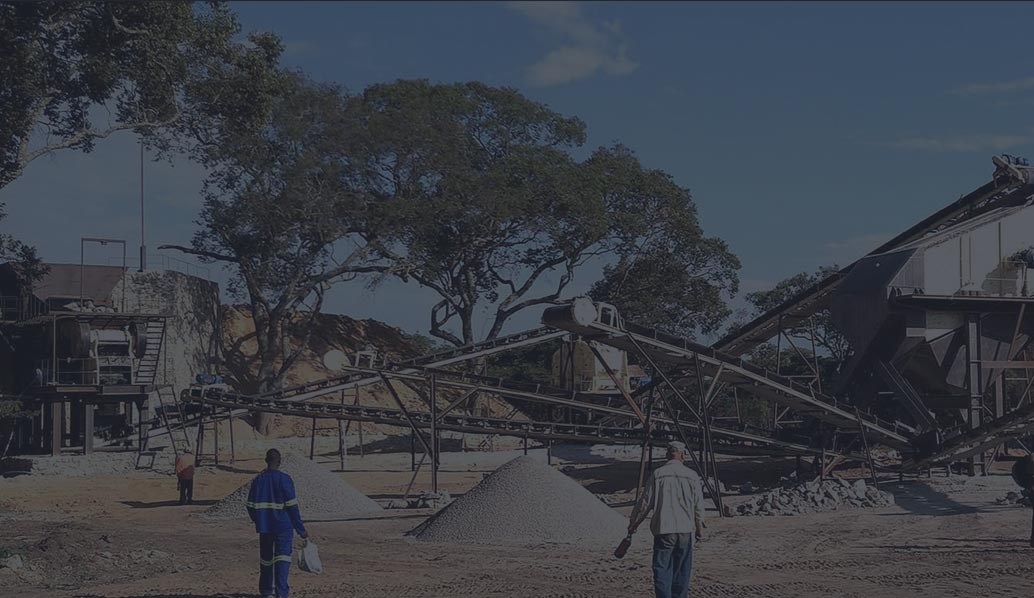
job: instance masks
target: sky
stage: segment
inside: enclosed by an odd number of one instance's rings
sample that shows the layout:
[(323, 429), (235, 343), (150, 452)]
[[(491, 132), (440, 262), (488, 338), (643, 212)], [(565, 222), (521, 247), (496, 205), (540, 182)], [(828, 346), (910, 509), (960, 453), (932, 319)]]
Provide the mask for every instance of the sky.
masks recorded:
[[(846, 264), (918, 220), (991, 179), (991, 155), (1004, 152), (1034, 158), (1034, 68), (1027, 43), (1034, 5), (1023, 3), (572, 3), (430, 3), (233, 2), (245, 31), (274, 31), (285, 41), (284, 63), (356, 92), (373, 83), (412, 77), (444, 82), (477, 80), (513, 88), (561, 113), (586, 121), (590, 148), (619, 141), (634, 150), (646, 166), (664, 170), (693, 193), (705, 233), (725, 239), (741, 261), (741, 291), (768, 289), (784, 277), (832, 263)], [(78, 262), (81, 236), (125, 238), (134, 256), (140, 243), (140, 156), (136, 139), (127, 134), (102, 141), (90, 155), (64, 151), (38, 160), (0, 194), (9, 215), (1, 226), (39, 249), (48, 261)], [(144, 166), (145, 230), (150, 254), (161, 243), (189, 243), (200, 206), (201, 169), (182, 158), (171, 163), (147, 161)], [(388, 283), (373, 292), (355, 284), (338, 286), (328, 298), (325, 311), (378, 319), (411, 332), (426, 332), (435, 295), (411, 285)], [(121, 249), (89, 246), (86, 261), (107, 264), (121, 259)], [(577, 275), (568, 295), (583, 293), (599, 274), (598, 264)], [(537, 310), (515, 317), (508, 332), (536, 325)], [(226, 276), (214, 270), (208, 274), (223, 282)]]

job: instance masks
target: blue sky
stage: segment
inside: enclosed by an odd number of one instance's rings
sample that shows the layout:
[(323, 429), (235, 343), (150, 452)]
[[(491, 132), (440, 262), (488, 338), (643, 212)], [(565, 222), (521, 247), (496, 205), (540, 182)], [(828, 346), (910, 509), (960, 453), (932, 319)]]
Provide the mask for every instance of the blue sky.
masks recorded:
[[(419, 77), (444, 82), (474, 80), (517, 87), (528, 96), (588, 122), (590, 147), (619, 141), (634, 149), (646, 165), (667, 171), (694, 193), (706, 233), (724, 238), (743, 262), (741, 277), (745, 291), (766, 288), (789, 275), (833, 262), (845, 263), (929, 213), (990, 179), (992, 153), (1009, 152), (1034, 158), (1034, 71), (1028, 40), (1034, 5), (1015, 3), (748, 3), (726, 4), (690, 3), (266, 3), (234, 3), (245, 30), (273, 30), (286, 41), (285, 63), (357, 92), (373, 82)], [(134, 138), (126, 136), (105, 141), (91, 154), (60, 153), (34, 162), (20, 179), (0, 192), (10, 215), (5, 226), (54, 261), (78, 261), (80, 236), (126, 237), (134, 248), (139, 242), (139, 160)], [(198, 209), (201, 170), (183, 159), (173, 164), (146, 163), (147, 245), (189, 241)], [(426, 330), (432, 295), (394, 282), (372, 294), (355, 286), (335, 290), (327, 311), (380, 319), (414, 332)], [(596, 272), (592, 268), (576, 279), (572, 292), (586, 289)], [(534, 325), (537, 313), (516, 319), (511, 330)], [(92, 248), (88, 256), (103, 263), (111, 255)]]

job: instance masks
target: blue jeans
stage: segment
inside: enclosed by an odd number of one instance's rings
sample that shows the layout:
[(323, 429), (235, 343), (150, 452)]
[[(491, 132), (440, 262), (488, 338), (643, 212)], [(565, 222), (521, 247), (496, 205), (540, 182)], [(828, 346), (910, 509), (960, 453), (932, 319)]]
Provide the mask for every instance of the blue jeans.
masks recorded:
[(654, 537), (653, 558), (652, 566), (653, 570), (655, 594), (656, 598), (686, 598), (688, 591), (692, 558), (692, 539), (691, 534), (661, 534)]
[(288, 598), (289, 594), (288, 576), (291, 563), (291, 557), (293, 537), (293, 530), (281, 532), (260, 534), (260, 565), (259, 592), (261, 596), (276, 596), (280, 598)]

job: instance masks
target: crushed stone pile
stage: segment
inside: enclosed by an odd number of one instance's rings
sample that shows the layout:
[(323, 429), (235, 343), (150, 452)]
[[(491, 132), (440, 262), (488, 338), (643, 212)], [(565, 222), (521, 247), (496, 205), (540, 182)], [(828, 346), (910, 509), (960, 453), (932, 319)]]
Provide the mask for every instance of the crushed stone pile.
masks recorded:
[(170, 450), (167, 455), (163, 453), (156, 454), (153, 465), (148, 457), (141, 458), (140, 468), (137, 467), (137, 452), (96, 452), (89, 455), (33, 456), (21, 456), (4, 459), (0, 464), (0, 473), (25, 473), (35, 476), (46, 476), (71, 478), (107, 476), (119, 476), (136, 473), (145, 474), (168, 474), (174, 472), (174, 458)]
[[(348, 518), (376, 512), (383, 510), (378, 504), (360, 492), (337, 475), (304, 457), (289, 454), (284, 456), (281, 469), (293, 479), (303, 520), (322, 518)], [(250, 481), (203, 512), (202, 517), (211, 520), (224, 520), (248, 517), (246, 503), (251, 485)]]
[(752, 516), (798, 515), (808, 513), (832, 511), (844, 507), (872, 508), (893, 505), (895, 501), (892, 494), (867, 486), (864, 480), (858, 480), (852, 483), (840, 478), (821, 481), (817, 478), (812, 481), (792, 486), (781, 488), (765, 493), (737, 506), (736, 511), (737, 515)]
[(993, 502), (997, 505), (1017, 504), (1026, 507), (1031, 507), (1032, 504), (1029, 496), (1024, 492), (1010, 491), (1005, 495), (998, 498)]
[(549, 543), (599, 545), (609, 546), (619, 541), (626, 534), (627, 520), (576, 482), (538, 459), (524, 456), (503, 465), (473, 488), (409, 533), (421, 541), (434, 542), (488, 544), (528, 544)]

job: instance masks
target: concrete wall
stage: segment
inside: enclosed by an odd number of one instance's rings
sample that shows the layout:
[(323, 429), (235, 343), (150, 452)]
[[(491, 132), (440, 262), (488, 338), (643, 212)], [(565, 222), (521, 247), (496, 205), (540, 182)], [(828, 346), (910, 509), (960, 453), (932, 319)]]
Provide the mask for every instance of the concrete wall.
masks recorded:
[(142, 273), (132, 271), (112, 290), (112, 297), (120, 300), (125, 283), (127, 312), (168, 315), (165, 342), (156, 380), (160, 384), (172, 384), (177, 394), (192, 383), (196, 374), (213, 370), (219, 350), (219, 289), (216, 283), (174, 271), (150, 271)]

